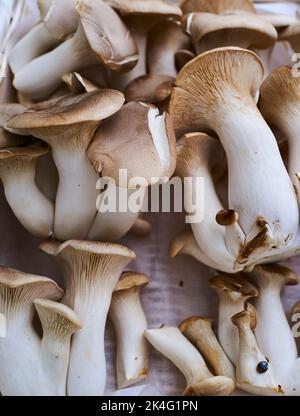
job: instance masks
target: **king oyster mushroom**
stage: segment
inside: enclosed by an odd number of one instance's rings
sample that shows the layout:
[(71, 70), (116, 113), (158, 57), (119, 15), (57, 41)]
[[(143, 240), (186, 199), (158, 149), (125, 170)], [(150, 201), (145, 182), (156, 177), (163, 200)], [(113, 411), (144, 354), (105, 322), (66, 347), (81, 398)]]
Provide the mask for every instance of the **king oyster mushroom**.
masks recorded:
[[(247, 50), (230, 47), (217, 49), (204, 53), (188, 63), (181, 71), (176, 80), (176, 85), (173, 91), (170, 104), (170, 111), (178, 138), (188, 131), (213, 131), (218, 135), (227, 155), (229, 181), (228, 190), (229, 208), (236, 212), (239, 224), (244, 234), (244, 242), (235, 262), (249, 268), (265, 257), (280, 253), (292, 245), (298, 230), (299, 214), (296, 195), (281, 157), (275, 137), (256, 107), (258, 89), (263, 77), (262, 63), (254, 53)], [(276, 186), (274, 186), (274, 177), (276, 177)], [(250, 254), (256, 257), (251, 260)], [(262, 195), (268, 195), (267, 199)]]

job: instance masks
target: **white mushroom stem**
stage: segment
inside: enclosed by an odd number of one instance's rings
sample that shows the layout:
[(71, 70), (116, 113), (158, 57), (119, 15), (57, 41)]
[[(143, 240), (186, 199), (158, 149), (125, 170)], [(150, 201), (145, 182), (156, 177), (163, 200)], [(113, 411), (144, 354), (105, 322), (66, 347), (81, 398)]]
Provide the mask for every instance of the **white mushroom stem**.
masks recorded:
[(210, 284), (217, 292), (219, 296), (218, 327), (218, 338), (224, 351), (233, 363), (236, 364), (239, 356), (239, 346), (237, 329), (233, 324), (231, 320), (232, 316), (244, 310), (246, 300), (250, 298), (258, 295), (257, 289), (252, 285), (241, 275), (230, 275), (220, 274), (211, 279)]
[(238, 386), (244, 390), (253, 394), (262, 395), (275, 395), (282, 392), (275, 377), (272, 365), (260, 350), (256, 339), (253, 330), (256, 324), (256, 318), (254, 306), (248, 304), (245, 310), (233, 316), (231, 321), (238, 327), (239, 350), (238, 359), (236, 365), (237, 366), (236, 375)]
[(0, 312), (5, 317), (6, 323), (5, 337), (0, 338), (0, 354), (1, 358), (0, 367), (0, 390), (3, 396), (52, 396), (56, 394), (56, 387), (52, 384), (50, 379), (45, 371), (41, 357), (41, 342), (39, 337), (33, 327), (34, 308), (33, 301), (36, 298), (47, 298), (57, 300), (61, 297), (63, 292), (58, 287), (55, 282), (49, 279), (42, 277), (30, 275), (10, 269), (0, 267)]
[(150, 343), (161, 353), (172, 362), (180, 371), (186, 379), (187, 387), (184, 393), (186, 395), (228, 395), (234, 390), (234, 384), (232, 380), (221, 376), (214, 377), (207, 367), (201, 355), (196, 349), (182, 334), (178, 328), (174, 327), (163, 327), (159, 329), (153, 329), (145, 331), (145, 336)]
[(287, 374), (297, 357), (297, 348), (295, 340), (287, 319), (281, 300), (281, 292), (286, 284), (297, 284), (297, 279), (294, 273), (287, 268), (280, 265), (271, 265), (257, 266), (253, 272), (254, 281), (259, 290), (260, 295), (256, 300), (255, 306), (256, 306), (258, 320), (255, 332), (261, 351), (269, 358), (273, 366), (275, 375), (280, 385), (284, 386)]
[(203, 356), (214, 375), (220, 375), (228, 377), (234, 380), (235, 378), (235, 368), (224, 352), (212, 328), (212, 321), (209, 319), (197, 317), (186, 318), (180, 325), (179, 328), (183, 334), (198, 350)]
[(113, 324), (117, 340), (117, 353), (116, 366), (118, 389), (128, 387), (143, 380), (147, 377), (149, 369), (148, 345), (144, 337), (144, 332), (148, 327), (145, 315), (140, 298), (140, 291), (141, 287), (147, 284), (149, 280), (146, 276), (133, 272), (123, 273), (123, 274), (113, 294), (109, 312), (109, 316)]
[(38, 188), (35, 181), (36, 167), (37, 157), (26, 157), (19, 156), (2, 159), (1, 154), (9, 153), (9, 149), (0, 152), (0, 177), (3, 183), (5, 195), (7, 201), (20, 223), (32, 234), (38, 237), (49, 238), (53, 232), (54, 210), (53, 204)]
[(35, 299), (34, 304), (42, 325), (43, 331), (43, 335), (41, 343), (41, 348), (42, 362), (49, 381), (56, 391), (54, 396), (66, 396), (66, 389), (67, 375), (69, 364), (71, 336), (75, 332), (81, 329), (81, 324), (76, 314), (69, 308), (62, 304), (48, 300), (40, 299)]
[(104, 333), (106, 320), (111, 301), (112, 294), (123, 268), (135, 257), (133, 252), (124, 247), (105, 243), (95, 243), (72, 240), (63, 244), (49, 241), (41, 245), (41, 249), (49, 254), (57, 257), (63, 271), (66, 289), (63, 303), (75, 310), (82, 322), (82, 330), (73, 336), (67, 385), (67, 393), (71, 396), (96, 396), (103, 395), (106, 381), (106, 364), (104, 346)]

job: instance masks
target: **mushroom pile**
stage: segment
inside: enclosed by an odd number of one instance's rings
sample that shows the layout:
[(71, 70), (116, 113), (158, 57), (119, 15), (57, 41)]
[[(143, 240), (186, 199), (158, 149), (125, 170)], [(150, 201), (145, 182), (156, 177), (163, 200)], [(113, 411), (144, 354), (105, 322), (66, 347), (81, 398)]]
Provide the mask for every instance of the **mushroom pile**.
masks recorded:
[[(5, 317), (5, 328), (0, 327), (0, 391), (2, 395), (103, 396), (106, 385), (105, 327), (109, 316), (115, 331), (117, 387), (122, 389), (144, 380), (149, 373), (149, 343), (176, 365), (187, 381), (183, 395), (231, 395), (236, 388), (257, 395), (300, 395), (297, 343), (282, 306), (280, 295), (284, 285), (298, 283), (292, 271), (276, 263), (300, 253), (300, 148), (297, 135), (300, 110), (300, 79), (295, 68), (273, 65), (273, 52), (279, 45), (290, 55), (300, 47), (300, 22), (291, 16), (256, 12), (253, 0), (8, 0), (0, 0), (6, 6), (0, 17), (0, 177), (7, 202), (17, 219), (30, 234), (41, 239), (39, 249), (56, 260), (63, 276), (64, 291), (51, 279), (26, 273), (4, 266), (0, 266), (0, 318)], [(188, 254), (215, 271), (210, 283), (219, 295), (219, 314), (217, 335), (209, 318), (189, 317), (177, 327), (164, 325), (158, 329), (149, 329), (140, 297), (141, 289), (150, 282), (142, 272), (124, 270), (136, 257), (133, 251), (117, 242), (131, 231), (137, 238), (151, 233), (151, 224), (140, 215), (148, 208), (150, 192), (176, 177), (184, 184), (184, 207), (189, 217), (199, 218), (174, 238), (170, 246), (170, 255)], [(200, 177), (204, 182), (203, 194), (198, 187)]]

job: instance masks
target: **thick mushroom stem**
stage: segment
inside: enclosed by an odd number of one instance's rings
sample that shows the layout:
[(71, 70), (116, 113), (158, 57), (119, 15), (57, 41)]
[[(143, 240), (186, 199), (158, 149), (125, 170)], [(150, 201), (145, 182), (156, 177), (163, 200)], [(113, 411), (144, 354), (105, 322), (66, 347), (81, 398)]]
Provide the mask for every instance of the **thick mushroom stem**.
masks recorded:
[(117, 339), (117, 353), (116, 366), (118, 389), (128, 387), (143, 380), (147, 377), (149, 370), (148, 345), (144, 337), (144, 333), (147, 329), (147, 323), (145, 315), (140, 299), (140, 291), (142, 287), (148, 284), (149, 280), (145, 275), (132, 272), (127, 272), (122, 274), (120, 281), (114, 291), (109, 312), (109, 316), (112, 321)]
[(198, 317), (189, 317), (180, 324), (179, 328), (183, 334), (198, 350), (201, 353), (214, 375), (230, 377), (233, 381), (235, 378), (235, 368), (224, 352), (212, 328), (212, 320)]
[(231, 394), (234, 389), (234, 382), (229, 378), (222, 376), (218, 376), (214, 377), (207, 367), (201, 355), (197, 350), (182, 334), (178, 328), (174, 327), (164, 327), (157, 329), (153, 329), (145, 331), (145, 336), (152, 345), (156, 349), (173, 363), (180, 371), (186, 379), (187, 387), (183, 395), (206, 396), (226, 396)]
[(70, 238), (85, 238), (96, 215), (96, 204), (98, 193), (96, 186), (99, 175), (94, 170), (88, 159), (86, 151), (101, 120), (107, 118), (121, 107), (124, 101), (123, 95), (117, 91), (105, 89), (79, 95), (69, 96), (37, 104), (24, 113), (11, 119), (7, 124), (7, 128), (25, 134), (29, 132), (34, 136), (40, 138), (51, 145), (53, 158), (59, 173), (59, 183), (56, 198), (54, 229), (55, 238), (64, 241)]
[[(275, 248), (283, 249), (291, 243), (298, 229), (299, 215), (296, 196), (281, 157), (275, 137), (257, 109), (255, 101), (260, 83), (263, 77), (263, 68), (261, 62), (254, 53), (237, 48), (221, 48), (202, 54), (187, 64), (177, 77), (170, 104), (170, 110), (178, 136), (188, 131), (213, 130), (218, 135), (227, 155), (229, 180), (229, 208), (236, 211), (239, 216), (239, 224), (246, 236), (252, 239), (261, 233), (261, 227), (257, 227), (257, 221), (264, 222), (268, 229), (266, 237), (261, 242), (261, 246), (268, 250)], [(276, 186), (273, 184), (276, 176)], [(268, 199), (262, 196), (268, 194)]]
[(50, 300), (36, 299), (34, 303), (42, 325), (43, 333), (41, 348), (42, 360), (45, 372), (52, 386), (56, 389), (55, 396), (66, 396), (66, 391), (67, 375), (69, 363), (71, 338), (72, 334), (81, 329), (81, 323), (78, 317), (71, 309), (64, 305)]
[(33, 300), (37, 298), (46, 298), (55, 300), (59, 300), (64, 292), (58, 288), (55, 282), (47, 278), (28, 274), (4, 267), (0, 267), (0, 313), (5, 317), (6, 323), (6, 331), (4, 339), (0, 337), (0, 354), (1, 358), (0, 367), (0, 390), (3, 396), (49, 396), (54, 395), (56, 391), (55, 387), (48, 378), (48, 374), (44, 370), (41, 358), (40, 340), (33, 327), (33, 322), (34, 313)]
[(299, 77), (295, 77), (293, 73), (293, 69), (289, 67), (280, 67), (272, 72), (265, 80), (261, 88), (259, 107), (264, 117), (271, 127), (275, 128), (288, 140), (288, 169), (290, 177), (294, 184), (298, 192), (298, 200), (300, 189), (299, 182), (300, 162), (300, 141), (298, 136), (299, 128), (299, 119), (300, 107), (299, 103), (300, 91), (300, 81)]
[(280, 295), (285, 285), (297, 285), (298, 279), (294, 273), (289, 269), (281, 265), (273, 264), (271, 265), (262, 265), (255, 268), (252, 275), (260, 294), (255, 303), (258, 319), (257, 325), (255, 329), (255, 334), (260, 348), (272, 363), (277, 381), (280, 385), (284, 385), (288, 371), (293, 365), (297, 357), (297, 350), (296, 343), (283, 307)]
[(54, 210), (53, 203), (40, 191), (35, 182), (36, 168), (37, 161), (40, 156), (47, 153), (48, 149), (47, 145), (38, 143), (34, 143), (25, 147), (15, 148), (8, 148), (0, 151), (0, 177), (3, 183), (5, 196), (7, 201), (20, 223), (32, 234), (38, 237), (48, 238), (52, 235), (53, 231)]
[(253, 331), (256, 325), (256, 316), (255, 309), (251, 304), (247, 304), (246, 309), (232, 317), (232, 322), (238, 328), (239, 350), (239, 356), (236, 364), (237, 366), (236, 375), (238, 386), (244, 390), (253, 394), (264, 395), (275, 395), (282, 392), (281, 388), (276, 380), (271, 362), (264, 355), (260, 350)]
[(122, 246), (105, 243), (96, 243), (73, 240), (62, 244), (52, 241), (42, 244), (40, 248), (47, 253), (56, 257), (63, 271), (66, 289), (63, 302), (74, 310), (81, 318), (83, 329), (73, 336), (67, 384), (67, 393), (72, 396), (83, 395), (98, 396), (103, 394), (106, 380), (106, 369), (104, 345), (104, 332), (106, 320), (111, 301), (112, 293), (117, 283), (123, 268), (136, 257), (132, 251)]
[(210, 286), (216, 290), (219, 296), (218, 327), (218, 337), (222, 347), (226, 354), (235, 365), (237, 363), (239, 355), (239, 346), (237, 329), (233, 324), (231, 320), (232, 316), (244, 310), (245, 302), (249, 299), (258, 296), (258, 290), (251, 284), (248, 281), (243, 275), (233, 275), (219, 274), (211, 279)]
[[(205, 134), (199, 133), (191, 133), (185, 135), (179, 142), (177, 153), (177, 173), (184, 181), (187, 177), (193, 180), (185, 181), (184, 194), (185, 206), (189, 215), (195, 217), (191, 226), (197, 243), (205, 255), (212, 258), (234, 273), (235, 269), (235, 258), (226, 244), (225, 233), (225, 228), (219, 225), (216, 220), (217, 213), (224, 208), (217, 194), (213, 180), (213, 168), (220, 165), (225, 158), (224, 153), (217, 140)], [(204, 182), (204, 191), (201, 190), (197, 182), (200, 177)], [(201, 201), (205, 201), (203, 216), (197, 210), (201, 210)], [(197, 207), (194, 206), (196, 200)]]

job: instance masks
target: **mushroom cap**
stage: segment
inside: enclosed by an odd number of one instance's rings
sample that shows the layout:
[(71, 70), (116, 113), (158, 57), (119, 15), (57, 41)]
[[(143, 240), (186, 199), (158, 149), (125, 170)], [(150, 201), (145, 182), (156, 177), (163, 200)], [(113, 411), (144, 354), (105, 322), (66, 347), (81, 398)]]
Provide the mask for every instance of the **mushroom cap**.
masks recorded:
[(215, 177), (216, 171), (222, 170), (226, 156), (223, 148), (218, 140), (204, 133), (187, 133), (177, 142), (177, 160), (176, 173), (183, 178), (188, 175), (197, 174), (199, 168), (207, 167)]
[(15, 131), (19, 131), (26, 134), (30, 131), (41, 128), (60, 126), (64, 126), (91, 121), (100, 121), (112, 115), (122, 107), (125, 99), (123, 94), (118, 91), (110, 89), (102, 89), (102, 90), (76, 95), (72, 95), (39, 103), (30, 107), (24, 113), (17, 115), (9, 120), (6, 127)]
[(179, 326), (180, 331), (184, 334), (187, 330), (188, 331), (195, 326), (197, 329), (197, 324), (202, 323), (200, 324), (206, 325), (211, 328), (213, 323), (213, 320), (208, 318), (195, 316), (191, 316), (193, 317), (189, 317), (182, 321)]
[(174, 78), (164, 75), (143, 75), (133, 80), (126, 88), (124, 93), (127, 102), (134, 101), (140, 101), (148, 103), (158, 103), (163, 101), (170, 97), (172, 90), (174, 82)]
[(280, 30), (281, 29), (297, 22), (297, 18), (293, 16), (284, 14), (273, 13), (269, 13), (265, 12), (266, 13), (259, 13), (258, 15), (259, 17), (273, 25), (276, 29)]
[[(174, 170), (176, 161), (175, 138), (172, 126), (168, 114), (160, 116), (157, 107), (143, 103), (133, 101), (128, 103), (115, 115), (101, 125), (100, 125), (88, 150), (88, 156), (96, 171), (102, 172), (102, 176), (107, 176), (114, 179), (119, 186), (119, 169), (127, 169), (128, 184), (131, 179), (142, 178), (149, 184), (153, 184), (153, 181), (157, 182), (159, 178), (170, 177)], [(128, 186), (135, 188), (136, 184)]]
[(282, 286), (288, 285), (290, 286), (299, 284), (299, 279), (297, 275), (290, 269), (280, 264), (273, 264), (268, 264), (258, 265), (255, 267), (253, 272), (256, 277), (259, 278), (262, 284), (270, 282), (272, 285), (272, 281), (276, 286), (278, 282), (282, 282)]
[(106, 2), (95, 0), (77, 0), (76, 9), (79, 15), (83, 29), (91, 48), (96, 54), (102, 63), (110, 69), (118, 71), (126, 71), (132, 69), (136, 64), (138, 60), (138, 52), (137, 47), (128, 29), (117, 14)]
[(185, 396), (227, 396), (231, 394), (235, 389), (235, 385), (233, 380), (227, 377), (223, 376), (216, 376), (208, 378), (203, 381), (187, 387), (187, 388), (183, 394)]
[(72, 309), (65, 305), (61, 303), (55, 302), (51, 300), (45, 299), (35, 299), (34, 302), (35, 307), (42, 322), (48, 320), (53, 324), (53, 318), (51, 321), (51, 317), (57, 316), (57, 317), (61, 322), (61, 324), (64, 324), (65, 329), (72, 333), (82, 328), (82, 324), (78, 316)]
[(2, 160), (15, 158), (20, 159), (29, 159), (29, 160), (38, 158), (43, 155), (47, 154), (49, 151), (49, 146), (45, 143), (41, 141), (35, 140), (30, 142), (26, 146), (8, 148), (0, 150), (0, 161)]
[(263, 65), (259, 58), (251, 51), (235, 47), (227, 47), (225, 48), (220, 48), (205, 52), (186, 64), (177, 77), (172, 94), (169, 108), (176, 134), (180, 136), (187, 132), (198, 131), (210, 131), (214, 129), (214, 124), (211, 118), (215, 106), (224, 106), (233, 95), (243, 97), (255, 101), (264, 72)]
[(223, 273), (219, 273), (210, 280), (210, 287), (224, 292), (231, 293), (236, 293), (248, 298), (257, 297), (259, 294), (258, 289), (252, 284), (248, 280), (244, 275), (240, 274), (236, 274), (232, 275)]
[(216, 221), (219, 225), (224, 226), (229, 226), (234, 224), (238, 222), (239, 217), (238, 213), (234, 210), (229, 209), (225, 209), (218, 212), (216, 216)]
[(254, 14), (230, 14), (218, 15), (210, 13), (194, 13), (191, 15), (187, 15), (185, 18), (187, 25), (187, 32), (192, 34), (193, 43), (201, 48), (201, 44), (207, 49), (212, 49), (222, 45), (227, 46), (242, 46), (246, 43), (248, 48), (252, 48), (265, 49), (273, 46), (277, 39), (278, 35), (273, 25), (267, 21)]
[(185, 0), (181, 7), (185, 15), (192, 12), (205, 12), (219, 14), (225, 11), (234, 11), (238, 10), (253, 13), (255, 13), (255, 8), (252, 0)]
[(292, 68), (285, 66), (276, 69), (266, 78), (262, 84), (260, 92), (259, 108), (263, 116), (270, 125), (279, 129), (280, 130), (287, 122), (288, 124), (291, 116), (298, 119), (300, 107), (299, 105), (300, 99), (300, 78), (293, 76)]
[(133, 271), (126, 271), (128, 272), (123, 272), (119, 281), (117, 285), (114, 290), (114, 292), (122, 291), (130, 289), (136, 287), (142, 287), (146, 286), (149, 282), (149, 278), (144, 274)]
[(298, 22), (293, 23), (288, 27), (280, 32), (279, 39), (281, 41), (299, 42), (300, 32), (300, 21), (296, 21)]
[(167, 3), (166, 1), (158, 0), (146, 0), (148, 1), (140, 0), (105, 0), (110, 6), (116, 9), (123, 15), (127, 15), (131, 14), (138, 15), (156, 15), (169, 16), (180, 17), (182, 14), (180, 7), (174, 4)]
[(136, 256), (134, 252), (126, 247), (118, 244), (107, 243), (101, 242), (96, 242), (76, 240), (72, 240), (62, 243), (53, 240), (49, 240), (42, 243), (39, 247), (42, 251), (52, 256), (57, 256), (63, 253), (65, 250), (70, 249), (76, 252), (85, 252), (90, 254), (101, 255), (114, 255), (131, 258), (132, 260), (136, 258)]
[(4, 127), (8, 120), (14, 116), (18, 114), (23, 113), (26, 109), (26, 107), (20, 104), (14, 103), (9, 103), (7, 104), (0, 104), (0, 149), (10, 147), (14, 147), (22, 145), (29, 141), (29, 138), (12, 134), (5, 130)]
[(46, 298), (54, 300), (59, 300), (63, 294), (63, 290), (52, 280), (46, 277), (31, 274), (20, 271), (2, 266), (0, 266), (0, 287), (6, 287), (12, 290), (21, 290), (28, 291), (27, 297), (25, 299), (27, 304), (37, 298)]
[(237, 326), (238, 327), (249, 326), (251, 330), (255, 329), (256, 325), (257, 325), (256, 312), (255, 308), (252, 304), (248, 303), (246, 304), (245, 310), (238, 313), (234, 315), (231, 319), (233, 324)]

